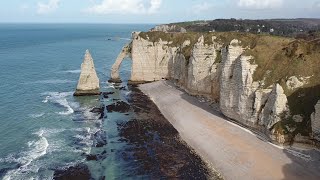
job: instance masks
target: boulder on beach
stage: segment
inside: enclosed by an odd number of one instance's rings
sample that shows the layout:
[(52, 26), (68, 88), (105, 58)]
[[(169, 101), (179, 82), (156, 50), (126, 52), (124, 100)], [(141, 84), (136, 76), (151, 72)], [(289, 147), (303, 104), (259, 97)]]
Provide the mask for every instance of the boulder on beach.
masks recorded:
[(74, 96), (80, 96), (99, 95), (100, 93), (99, 78), (98, 78), (94, 65), (93, 59), (89, 51), (90, 50), (86, 50), (84, 60), (81, 66), (81, 72), (76, 91), (74, 94)]

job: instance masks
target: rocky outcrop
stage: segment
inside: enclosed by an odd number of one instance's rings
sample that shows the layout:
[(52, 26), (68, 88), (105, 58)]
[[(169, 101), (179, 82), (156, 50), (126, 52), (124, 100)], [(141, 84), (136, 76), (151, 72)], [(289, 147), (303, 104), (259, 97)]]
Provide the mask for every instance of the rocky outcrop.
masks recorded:
[(320, 102), (319, 100), (315, 106), (315, 111), (311, 116), (311, 122), (312, 132), (313, 138), (317, 140), (318, 141), (320, 141)]
[(179, 32), (183, 33), (187, 32), (185, 28), (177, 26), (178, 25), (160, 25), (156, 26), (149, 31), (154, 31), (169, 32)]
[(124, 46), (121, 52), (118, 56), (116, 60), (111, 69), (111, 79), (110, 81), (118, 83), (121, 82), (119, 73), (119, 69), (123, 60), (128, 57), (131, 57), (131, 45), (129, 44), (125, 46)]
[(81, 72), (76, 91), (74, 94), (74, 96), (80, 96), (95, 95), (99, 95), (100, 93), (99, 79), (96, 72), (94, 65), (93, 59), (88, 49), (86, 51), (83, 63), (81, 65)]
[(306, 83), (304, 79), (299, 79), (295, 76), (293, 76), (289, 78), (286, 83), (288, 89), (293, 90), (298, 88), (301, 87)]

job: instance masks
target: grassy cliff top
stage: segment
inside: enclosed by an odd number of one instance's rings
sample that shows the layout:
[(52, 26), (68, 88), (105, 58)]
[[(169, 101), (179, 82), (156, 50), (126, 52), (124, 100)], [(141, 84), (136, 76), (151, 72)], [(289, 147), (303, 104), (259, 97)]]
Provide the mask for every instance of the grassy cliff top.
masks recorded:
[(262, 19), (258, 20), (242, 19), (236, 19), (233, 18), (229, 19), (221, 19), (202, 21), (197, 21), (174, 23), (168, 25), (174, 25), (179, 26), (185, 28), (189, 32), (206, 32), (210, 31), (225, 32), (235, 31), (244, 32), (249, 32), (257, 34), (261, 32), (281, 36), (294, 37), (299, 34), (305, 34), (311, 31), (320, 31), (320, 19), (309, 19), (305, 18), (293, 19)]

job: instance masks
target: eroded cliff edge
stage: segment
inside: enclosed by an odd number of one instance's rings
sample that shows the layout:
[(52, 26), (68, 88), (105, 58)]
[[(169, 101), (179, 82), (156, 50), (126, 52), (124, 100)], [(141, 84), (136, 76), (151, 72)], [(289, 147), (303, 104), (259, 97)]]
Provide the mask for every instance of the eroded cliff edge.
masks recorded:
[(263, 132), (273, 140), (281, 144), (296, 142), (312, 144), (319, 141), (320, 130), (319, 107), (317, 103), (320, 98), (320, 40), (308, 41), (291, 39), (273, 36), (231, 32), (225, 33), (192, 33), (136, 32), (132, 35), (132, 42), (123, 49), (113, 68), (111, 77), (115, 80), (119, 80), (118, 71), (123, 58), (128, 56), (132, 58), (132, 68), (131, 81), (143, 82), (148, 81), (155, 81), (168, 78), (192, 95), (206, 96), (219, 104), (221, 112), (226, 116), (238, 122)]

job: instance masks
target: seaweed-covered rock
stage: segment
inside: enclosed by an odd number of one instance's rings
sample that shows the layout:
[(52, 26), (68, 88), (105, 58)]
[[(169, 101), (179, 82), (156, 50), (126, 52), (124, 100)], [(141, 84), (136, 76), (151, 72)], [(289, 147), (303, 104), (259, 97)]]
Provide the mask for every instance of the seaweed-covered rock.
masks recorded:
[(54, 172), (54, 176), (53, 179), (56, 180), (88, 180), (91, 178), (91, 174), (87, 165), (83, 164), (79, 164), (75, 166), (74, 166), (64, 169), (57, 170)]
[(113, 104), (107, 106), (106, 108), (108, 112), (117, 112), (124, 113), (129, 111), (130, 109), (130, 105), (125, 102), (121, 101), (120, 101), (118, 102), (117, 102)]

